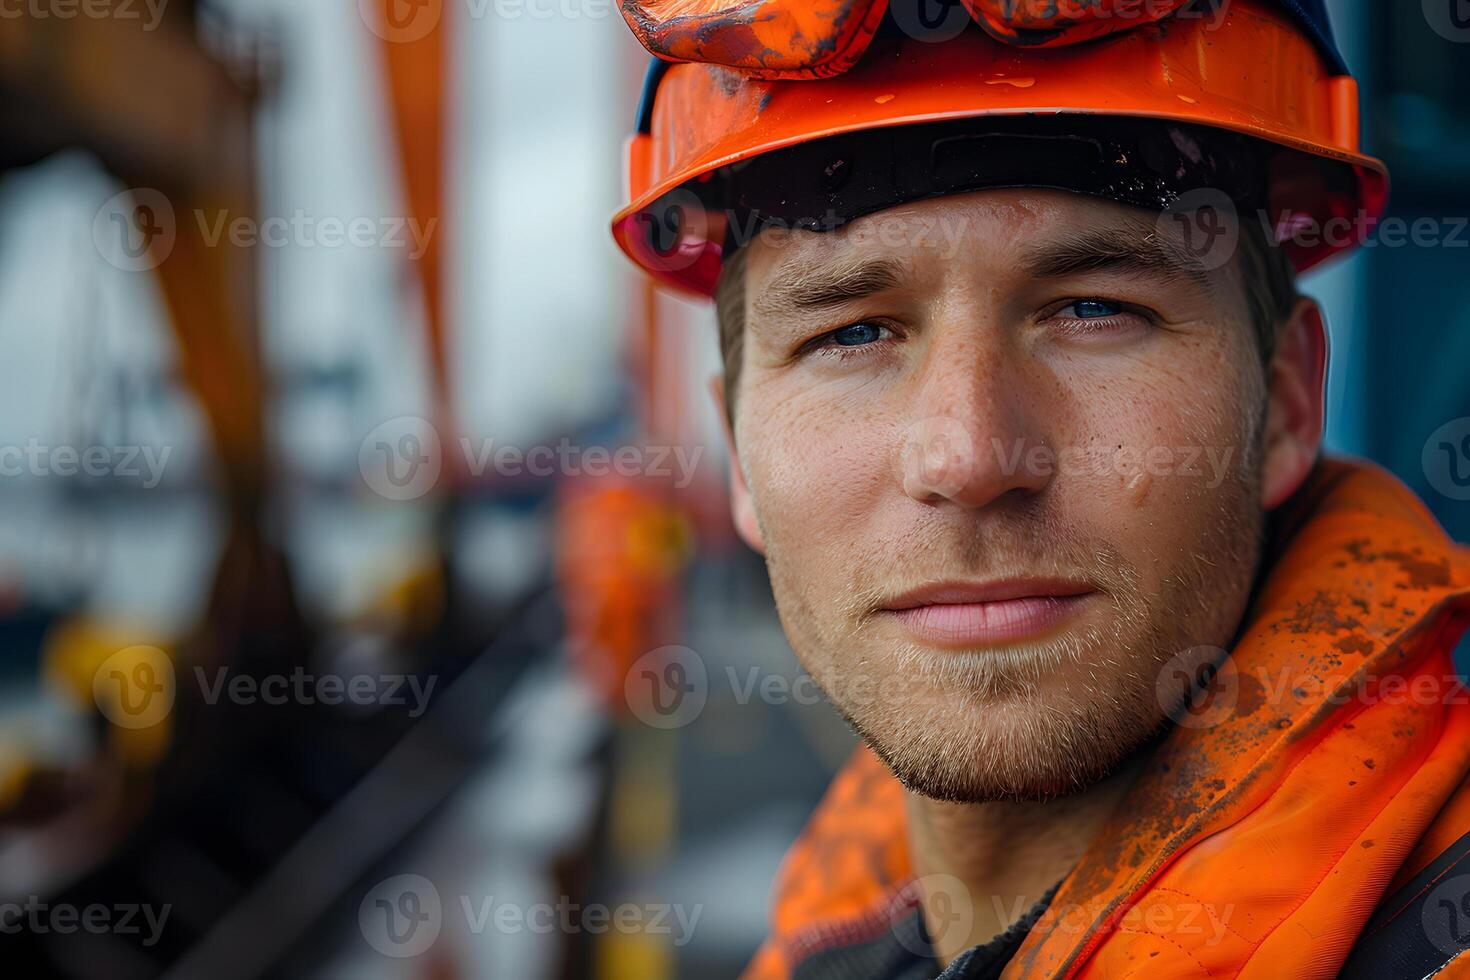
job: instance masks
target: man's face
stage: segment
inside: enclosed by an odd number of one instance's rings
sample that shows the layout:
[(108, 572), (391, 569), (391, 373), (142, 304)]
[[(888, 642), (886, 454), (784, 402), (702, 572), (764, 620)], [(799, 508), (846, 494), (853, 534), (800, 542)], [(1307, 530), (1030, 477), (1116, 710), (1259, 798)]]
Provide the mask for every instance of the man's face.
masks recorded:
[(882, 212), (827, 234), (800, 232), (757, 239), (747, 246), (745, 344), (733, 430), (743, 479), (736, 481), (737, 526), (766, 559), (782, 623), (803, 666), (910, 789), (941, 799), (1039, 798), (1075, 790), (1103, 776), (1156, 729), (1184, 686), (1171, 681), (1170, 658), (1230, 644), (1244, 610), (1260, 548), (1265, 377), (1234, 261), (1212, 272), (1194, 266), (1148, 212), (1064, 192), (1007, 190), (933, 199)]

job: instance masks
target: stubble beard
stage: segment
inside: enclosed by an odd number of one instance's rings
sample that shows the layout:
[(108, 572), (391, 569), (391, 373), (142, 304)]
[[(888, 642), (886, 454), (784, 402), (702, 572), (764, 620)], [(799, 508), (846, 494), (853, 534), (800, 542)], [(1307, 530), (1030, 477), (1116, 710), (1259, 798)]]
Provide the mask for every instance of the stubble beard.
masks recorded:
[[(1085, 569), (1103, 588), (1098, 600), (1109, 602), (1107, 614), (1037, 642), (976, 651), (938, 651), (903, 641), (873, 645), (872, 586), (852, 586), (842, 600), (844, 629), (821, 629), (802, 590), (792, 589), (777, 547), (768, 550), (768, 565), (783, 624), (801, 662), (835, 707), (909, 790), (933, 799), (965, 804), (997, 800), (1044, 800), (1072, 794), (1100, 780), (1167, 725), (1167, 716), (1189, 692), (1161, 688), (1160, 676), (1170, 659), (1199, 644), (1225, 644), (1234, 638), (1260, 553), (1264, 516), (1258, 507), (1260, 470), (1254, 443), (1240, 467), (1220, 489), (1218, 502), (1189, 555), (1152, 596), (1144, 593), (1136, 570), (1105, 542), (1081, 539), (1062, 523), (1036, 517), (1020, 533), (1004, 535), (1011, 548), (968, 540), (951, 550), (930, 536), (927, 553), (957, 551), (949, 567), (1047, 568), (1045, 556), (1067, 556), (1070, 569)], [(901, 561), (887, 556), (858, 576), (870, 582), (899, 581)], [(977, 557), (1000, 552), (1010, 560)], [(861, 692), (854, 679), (869, 680)]]

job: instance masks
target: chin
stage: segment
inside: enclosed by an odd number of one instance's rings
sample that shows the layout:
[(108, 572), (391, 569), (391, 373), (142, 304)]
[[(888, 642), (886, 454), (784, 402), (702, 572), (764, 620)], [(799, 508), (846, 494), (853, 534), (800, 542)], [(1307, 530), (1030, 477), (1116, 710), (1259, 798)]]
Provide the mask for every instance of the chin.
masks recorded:
[(1155, 698), (1151, 671), (1140, 671), (1129, 681), (1112, 674), (1105, 690), (1095, 686), (1060, 688), (1020, 684), (1013, 689), (978, 695), (972, 690), (952, 687), (934, 689), (932, 697), (865, 707), (862, 711), (841, 710), (849, 723), (910, 792), (943, 802), (1040, 801), (1072, 795), (1100, 781), (1164, 728), (1166, 720)]

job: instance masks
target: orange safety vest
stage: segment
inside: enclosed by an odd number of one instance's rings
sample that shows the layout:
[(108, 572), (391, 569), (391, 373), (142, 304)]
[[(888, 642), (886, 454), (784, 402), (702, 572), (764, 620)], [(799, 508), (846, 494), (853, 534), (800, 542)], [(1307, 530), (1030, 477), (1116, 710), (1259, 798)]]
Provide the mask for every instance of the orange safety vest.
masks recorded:
[[(1213, 726), (1176, 726), (1160, 742), (1134, 785), (1057, 892), (1002, 974), (1004, 978), (1247, 977), (1335, 977), (1356, 945), (1378, 942), (1395, 928), (1423, 931), (1418, 916), (1450, 916), (1443, 925), (1470, 943), (1470, 908), (1462, 886), (1443, 910), (1426, 904), (1453, 876), (1470, 873), (1470, 694), (1458, 683), (1451, 652), (1470, 619), (1470, 550), (1449, 540), (1422, 503), (1395, 478), (1372, 464), (1324, 458), (1298, 493), (1272, 517), (1263, 575), (1230, 658), (1236, 705)], [(913, 879), (901, 785), (865, 746), (842, 769), (778, 873), (771, 935), (745, 974), (755, 980), (789, 976), (809, 955), (879, 936), (912, 907)], [(1230, 909), (1225, 929), (1180, 929), (1186, 908)], [(1440, 977), (1470, 975), (1470, 954), (1449, 949)]]

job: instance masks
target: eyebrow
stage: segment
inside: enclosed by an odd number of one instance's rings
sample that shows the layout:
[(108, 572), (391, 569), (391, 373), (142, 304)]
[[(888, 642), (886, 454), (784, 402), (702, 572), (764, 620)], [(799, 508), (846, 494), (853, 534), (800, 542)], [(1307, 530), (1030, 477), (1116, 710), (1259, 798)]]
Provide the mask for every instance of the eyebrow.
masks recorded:
[[(1215, 284), (1205, 266), (1185, 248), (1150, 229), (1108, 228), (1078, 233), (1025, 249), (1023, 256), (1027, 274), (1035, 278), (1052, 279), (1095, 272), (1115, 272), (1171, 281), (1187, 281), (1204, 292), (1213, 293)], [(773, 283), (753, 302), (752, 313), (763, 318), (803, 311), (828, 309), (898, 287), (908, 277), (905, 265), (890, 258), (850, 259), (830, 266), (799, 268), (784, 276), (778, 273)]]
[(1110, 228), (1079, 233), (1027, 249), (1026, 258), (1029, 273), (1036, 278), (1057, 278), (1094, 272), (1112, 272), (1150, 277), (1167, 281), (1187, 281), (1207, 293), (1214, 291), (1214, 281), (1200, 259), (1182, 246), (1151, 230)]
[(800, 269), (785, 277), (778, 275), (773, 284), (753, 303), (753, 312), (764, 317), (793, 311), (826, 309), (897, 287), (906, 277), (906, 269), (902, 264), (888, 258), (850, 260), (830, 266)]

